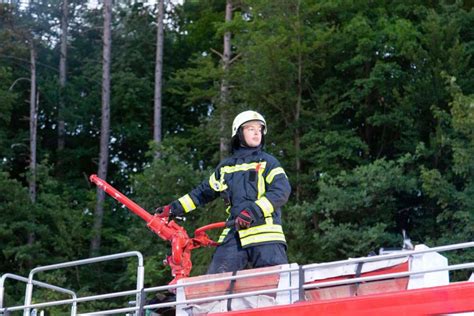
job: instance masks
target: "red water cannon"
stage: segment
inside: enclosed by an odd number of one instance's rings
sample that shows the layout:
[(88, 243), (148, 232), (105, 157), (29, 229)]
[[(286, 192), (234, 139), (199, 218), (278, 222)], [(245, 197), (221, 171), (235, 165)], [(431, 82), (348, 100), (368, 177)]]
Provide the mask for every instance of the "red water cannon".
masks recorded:
[(211, 229), (222, 228), (226, 226), (226, 222), (220, 222), (207, 225), (195, 230), (195, 238), (190, 238), (184, 228), (179, 225), (174, 221), (164, 217), (160, 217), (159, 214), (152, 215), (120, 192), (104, 180), (94, 174), (90, 176), (90, 181), (96, 184), (97, 187), (124, 205), (131, 211), (137, 215), (145, 221), (150, 229), (161, 238), (171, 243), (171, 255), (166, 258), (165, 264), (170, 265), (174, 278), (169, 284), (174, 284), (181, 278), (189, 277), (192, 267), (191, 254), (191, 250), (201, 247), (217, 246), (220, 244), (210, 239), (206, 232)]

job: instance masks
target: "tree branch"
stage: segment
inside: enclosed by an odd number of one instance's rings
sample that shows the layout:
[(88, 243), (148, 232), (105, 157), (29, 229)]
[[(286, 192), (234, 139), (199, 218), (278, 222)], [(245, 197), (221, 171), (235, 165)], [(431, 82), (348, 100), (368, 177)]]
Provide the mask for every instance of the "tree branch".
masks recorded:
[(30, 80), (30, 78), (23, 77), (19, 77), (21, 78), (16, 79), (9, 88), (8, 91), (11, 91), (18, 81), (23, 80), (31, 81)]
[(222, 59), (224, 58), (223, 54), (222, 54), (216, 50), (212, 48), (210, 48), (211, 51), (216, 54)]
[(240, 53), (238, 54), (232, 58), (229, 62), (229, 64), (231, 64), (243, 54)]

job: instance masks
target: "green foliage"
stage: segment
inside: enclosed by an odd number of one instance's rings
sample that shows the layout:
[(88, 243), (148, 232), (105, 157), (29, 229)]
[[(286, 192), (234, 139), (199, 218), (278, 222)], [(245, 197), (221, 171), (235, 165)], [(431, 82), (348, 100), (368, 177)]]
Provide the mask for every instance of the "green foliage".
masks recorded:
[(10, 89), (11, 85), (8, 85), (9, 82), (13, 83), (11, 73), (11, 69), (3, 67), (0, 70), (0, 82), (2, 83), (0, 95), (0, 102), (1, 106), (0, 111), (0, 121), (4, 127), (9, 120), (11, 113), (13, 103), (15, 95)]
[[(319, 194), (314, 204), (313, 216), (319, 218), (315, 229), (321, 231), (320, 238), (334, 238), (334, 234), (339, 235), (332, 246), (336, 256), (345, 255), (355, 255), (355, 252), (349, 254), (348, 251), (364, 251), (360, 255), (375, 250), (375, 246), (398, 246), (389, 244), (396, 240), (402, 229), (408, 229), (409, 214), (403, 211), (415, 206), (409, 202), (414, 201), (419, 193), (416, 176), (410, 173), (410, 166), (413, 162), (413, 157), (407, 156), (397, 161), (376, 160), (372, 163), (356, 168), (350, 172), (341, 172), (337, 177), (324, 175), (319, 183)], [(348, 246), (358, 240), (362, 243), (359, 245)]]
[[(0, 226), (0, 233), (2, 244), (0, 271), (4, 273), (10, 272), (26, 276), (33, 267), (83, 258), (87, 255), (88, 235), (87, 215), (83, 212), (88, 201), (79, 200), (82, 192), (74, 192), (50, 176), (51, 169), (45, 163), (38, 166), (38, 191), (36, 204), (31, 202), (26, 188), (19, 182), (10, 178), (8, 174), (0, 173), (0, 210), (2, 214), (2, 222)], [(49, 281), (56, 285), (68, 288), (77, 286), (73, 271), (56, 271), (39, 278)], [(51, 292), (43, 292), (35, 298), (42, 299), (50, 296)], [(13, 296), (9, 300), (21, 302), (21, 296), (17, 298)]]
[(27, 190), (16, 180), (9, 179), (8, 174), (2, 172), (0, 175), (0, 209), (3, 219), (0, 225), (0, 234), (2, 242), (1, 263), (2, 261), (2, 272), (22, 270), (26, 269), (29, 265), (28, 261), (31, 261), (32, 247), (27, 244), (27, 232), (34, 230), (34, 224), (32, 218), (31, 210), (33, 207), (28, 197)]
[[(319, 262), (365, 255), (382, 247), (401, 247), (401, 230), (406, 229), (414, 242), (432, 246), (473, 240), (474, 180), (474, 59), (473, 4), (451, 1), (280, 1), (258, 0), (234, 2), (233, 21), (224, 23), (225, 0), (185, 1), (166, 13), (164, 56), (162, 158), (154, 161), (148, 145), (152, 138), (153, 96), (156, 31), (156, 11), (140, 3), (115, 5), (112, 47), (111, 161), (108, 181), (149, 211), (182, 196), (207, 177), (218, 162), (220, 137), (230, 137), (230, 120), (236, 113), (249, 108), (260, 111), (267, 119), (266, 149), (280, 160), (299, 198), (293, 195), (283, 211), (290, 261), (301, 263)], [(88, 9), (83, 0), (70, 5), (67, 87), (61, 92), (57, 84), (59, 2), (48, 5), (34, 3), (26, 10), (0, 3), (0, 170), (1, 253), (0, 271), (27, 274), (31, 267), (87, 257), (96, 188), (88, 183), (87, 177), (96, 171), (99, 144), (102, 11)], [(147, 287), (169, 282), (170, 269), (161, 263), (169, 252), (168, 245), (149, 231), (143, 221), (107, 196), (104, 219), (103, 254), (139, 249), (145, 256)], [(45, 273), (44, 280), (89, 294), (134, 287), (136, 263), (132, 259), (89, 268)], [(38, 51), (37, 66), (39, 98), (38, 137), (38, 201), (32, 205), (27, 194), (29, 124), (29, 81), (21, 79), (9, 90), (15, 80), (29, 77), (29, 40), (34, 39)], [(220, 199), (189, 214), (183, 225), (191, 236), (196, 227), (226, 219)], [(58, 153), (56, 146), (59, 95), (65, 97), (66, 148)], [(228, 73), (223, 72), (219, 54), (224, 32), (232, 32), (232, 63)], [(193, 275), (205, 273), (213, 249), (199, 249), (193, 252)], [(220, 84), (224, 78), (229, 83), (230, 95), (226, 105), (220, 104)], [(473, 260), (473, 252), (450, 254), (453, 263)], [(17, 287), (7, 299), (19, 302), (23, 290)], [(43, 292), (37, 298), (52, 297), (50, 292)], [(221, 135), (221, 119), (228, 131)]]
[(304, 135), (302, 139), (303, 149), (302, 155), (306, 160), (311, 162), (311, 168), (308, 173), (316, 179), (322, 174), (333, 174), (337, 173), (341, 170), (349, 169), (355, 165), (361, 164), (367, 150), (367, 145), (352, 131), (321, 131), (317, 129), (313, 129)]
[(185, 194), (196, 185), (200, 182), (202, 175), (199, 171), (195, 171), (189, 161), (191, 155), (182, 148), (178, 151), (174, 146), (170, 145), (174, 143), (171, 139), (167, 139), (161, 150), (164, 156), (158, 160), (154, 160), (149, 167), (145, 169), (143, 173), (134, 177), (133, 181), (134, 185), (134, 189), (137, 193), (137, 201), (147, 209), (151, 210), (155, 207), (165, 204)]
[(440, 210), (436, 221), (443, 229), (439, 232), (442, 239), (451, 238), (468, 240), (472, 239), (472, 228), (464, 223), (472, 223), (474, 215), (472, 210), (473, 202), (472, 190), (473, 184), (473, 162), (472, 155), (474, 144), (474, 112), (473, 108), (474, 98), (463, 94), (454, 77), (446, 76), (447, 82), (447, 89), (453, 98), (449, 104), (450, 112), (441, 113), (437, 109), (438, 127), (437, 135), (433, 144), (448, 154), (449, 163), (431, 169), (422, 168), (423, 189)]
[(6, 163), (5, 159), (6, 160), (10, 158), (9, 149), (8, 131), (7, 127), (11, 117), (14, 102), (16, 99), (16, 94), (10, 90), (11, 84), (13, 84), (12, 73), (12, 69), (0, 66), (0, 151), (2, 152), (0, 166)]

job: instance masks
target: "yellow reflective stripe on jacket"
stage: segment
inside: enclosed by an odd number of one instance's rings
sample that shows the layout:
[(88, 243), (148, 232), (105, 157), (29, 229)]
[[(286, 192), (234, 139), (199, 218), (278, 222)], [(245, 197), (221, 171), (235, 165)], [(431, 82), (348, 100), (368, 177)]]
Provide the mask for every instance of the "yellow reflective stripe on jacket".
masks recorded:
[(219, 237), (218, 241), (216, 242), (221, 243), (222, 243), (230, 230), (230, 228), (225, 228), (222, 232), (220, 236)]
[(221, 192), (227, 189), (228, 186), (224, 183), (223, 175), (221, 175), (221, 177), (220, 181), (217, 180), (215, 176), (215, 172), (210, 176), (209, 180), (209, 184), (212, 189), (217, 192)]
[(281, 225), (271, 224), (266, 224), (238, 231), (242, 247), (257, 243), (267, 242), (278, 241), (286, 242), (282, 227)]
[(225, 166), (220, 168), (221, 173), (231, 173), (241, 171), (245, 171), (258, 168), (257, 167), (257, 165), (258, 165), (262, 166), (260, 168), (264, 169), (266, 165), (266, 162), (252, 162), (254, 163), (237, 164), (239, 165), (231, 166)]
[(192, 199), (189, 194), (187, 194), (182, 197), (178, 199), (178, 200), (182, 206), (185, 212), (189, 212), (195, 209), (196, 209), (196, 207)]
[(222, 184), (225, 173), (232, 173), (242, 171), (246, 171), (258, 168), (257, 189), (258, 190), (257, 194), (257, 198), (262, 197), (265, 193), (265, 183), (264, 179), (263, 174), (265, 170), (267, 162), (263, 161), (264, 162), (257, 162), (241, 164), (233, 166), (225, 166), (221, 168), (220, 167), (221, 179)]
[(258, 171), (257, 184), (257, 191), (258, 189), (257, 195), (257, 199), (260, 199), (265, 193), (265, 183), (263, 175), (266, 165), (266, 162), (264, 165), (263, 163)]
[(244, 247), (254, 244), (258, 243), (269, 242), (278, 241), (285, 242), (286, 244), (286, 240), (284, 234), (280, 233), (266, 233), (264, 234), (254, 235), (240, 239), (241, 241), (241, 246)]
[(265, 225), (254, 226), (256, 227), (251, 227), (247, 229), (239, 230), (239, 234), (240, 238), (244, 238), (253, 235), (257, 234), (272, 233), (278, 233), (283, 234), (283, 230), (281, 225), (275, 224), (263, 224)]
[(264, 196), (263, 196), (255, 202), (260, 208), (262, 211), (264, 215), (264, 217), (270, 217), (273, 212), (274, 212), (274, 208), (270, 201)]
[(247, 171), (252, 169), (256, 169), (260, 165), (258, 172), (259, 179), (258, 180), (258, 195), (260, 196), (264, 194), (265, 190), (265, 185), (263, 179), (263, 173), (266, 166), (266, 162), (255, 162), (253, 163), (249, 163), (232, 166), (225, 166), (220, 168), (220, 178), (218, 181), (216, 178), (215, 172), (210, 176), (209, 180), (209, 184), (212, 189), (217, 192), (221, 192), (227, 189), (229, 187), (225, 183), (224, 179), (224, 175), (228, 173), (232, 173), (242, 171)]
[(274, 177), (279, 174), (284, 174), (286, 177), (286, 174), (283, 168), (282, 167), (278, 167), (270, 171), (266, 178), (266, 182), (269, 184), (273, 181)]

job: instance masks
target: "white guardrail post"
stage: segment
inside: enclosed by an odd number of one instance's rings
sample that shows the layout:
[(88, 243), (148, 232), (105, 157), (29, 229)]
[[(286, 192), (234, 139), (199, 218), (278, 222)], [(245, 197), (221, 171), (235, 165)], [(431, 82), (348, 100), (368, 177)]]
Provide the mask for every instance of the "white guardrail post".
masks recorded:
[[(45, 266), (38, 267), (31, 270), (28, 279), (25, 296), (24, 305), (25, 307), (23, 315), (26, 316), (30, 316), (30, 307), (32, 300), (32, 295), (34, 282), (33, 278), (36, 273), (41, 272), (63, 268), (76, 266), (100, 262), (107, 261), (129, 257), (134, 256), (138, 256), (137, 279), (137, 290), (141, 290), (143, 287), (144, 272), (143, 261), (143, 257), (141, 253), (137, 251), (130, 251), (132, 252), (127, 252), (104, 256), (97, 257), (86, 259), (67, 262)], [(141, 295), (137, 292), (137, 304), (140, 304)], [(76, 303), (76, 300), (73, 301)]]

